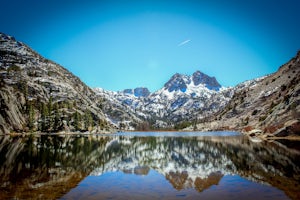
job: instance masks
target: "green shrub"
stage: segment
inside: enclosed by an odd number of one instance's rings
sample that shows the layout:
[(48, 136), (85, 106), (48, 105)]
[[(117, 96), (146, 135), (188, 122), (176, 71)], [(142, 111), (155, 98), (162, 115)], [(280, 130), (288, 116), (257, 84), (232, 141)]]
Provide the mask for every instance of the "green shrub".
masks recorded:
[(13, 66), (10, 66), (7, 70), (8, 73), (12, 71), (16, 72), (21, 71), (21, 68), (20, 67), (16, 65), (11, 65)]
[(287, 86), (283, 84), (282, 86), (281, 84), (281, 91), (285, 91), (287, 88)]
[(267, 117), (265, 114), (263, 117), (262, 115), (259, 119), (260, 122), (265, 120)]
[(258, 112), (258, 110), (254, 110), (252, 113), (252, 116), (257, 114)]

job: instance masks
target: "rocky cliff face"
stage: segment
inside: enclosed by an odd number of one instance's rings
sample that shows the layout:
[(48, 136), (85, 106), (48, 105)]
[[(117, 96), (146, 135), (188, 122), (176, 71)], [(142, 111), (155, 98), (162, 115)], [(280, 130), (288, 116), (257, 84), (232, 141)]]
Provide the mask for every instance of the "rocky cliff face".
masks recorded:
[(194, 83), (194, 85), (205, 84), (205, 86), (209, 89), (215, 90), (218, 91), (221, 87), (221, 86), (218, 82), (215, 77), (211, 77), (199, 71), (195, 71), (197, 72), (193, 73), (192, 77), (191, 77)]
[(24, 44), (15, 40), (13, 37), (0, 33), (0, 103), (1, 107), (0, 120), (0, 133), (36, 131), (48, 132), (57, 131), (87, 131), (98, 130), (109, 131), (112, 127), (107, 121), (101, 109), (101, 101), (90, 88), (80, 81), (81, 80), (64, 68), (53, 62), (42, 57)]
[(172, 76), (170, 80), (164, 85), (164, 88), (169, 92), (178, 91), (185, 92), (187, 88), (187, 84), (189, 84), (192, 82), (188, 79), (190, 78), (187, 76), (176, 73), (176, 74)]
[(298, 54), (287, 63), (280, 67), (277, 72), (255, 80), (245, 82), (239, 85), (234, 88), (234, 94), (232, 98), (223, 110), (208, 120), (211, 122), (199, 124), (198, 128), (201, 129), (205, 128), (218, 129), (223, 129), (221, 128), (240, 130), (248, 132), (254, 129), (260, 129), (262, 133), (268, 133), (264, 136), (275, 136), (300, 135), (300, 83), (300, 51)]

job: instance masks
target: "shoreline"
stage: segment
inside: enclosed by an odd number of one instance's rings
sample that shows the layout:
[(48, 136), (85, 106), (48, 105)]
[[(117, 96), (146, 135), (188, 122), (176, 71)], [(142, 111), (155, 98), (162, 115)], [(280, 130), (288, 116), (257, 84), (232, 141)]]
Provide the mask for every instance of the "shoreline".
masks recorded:
[(294, 135), (293, 135), (282, 137), (273, 136), (268, 134), (263, 134), (263, 133), (251, 135), (251, 130), (250, 132), (246, 132), (237, 130), (208, 130), (204, 131), (198, 130), (194, 131), (190, 130), (149, 130), (145, 131), (129, 130), (121, 130), (123, 131), (117, 130), (119, 131), (109, 132), (101, 132), (97, 133), (91, 132), (63, 132), (65, 131), (55, 133), (35, 132), (28, 132), (16, 133), (18, 132), (4, 134), (0, 134), (0, 136), (27, 136), (34, 135), (32, 136), (47, 135), (76, 135), (105, 135), (109, 136), (110, 135), (114, 135), (118, 133), (124, 133), (129, 132), (127, 133), (147, 132), (168, 133), (168, 132), (172, 133), (179, 132), (187, 132), (185, 133), (194, 132), (237, 132), (241, 134), (241, 135), (248, 136), (250, 140), (253, 139), (258, 138), (262, 140), (262, 141), (283, 140), (287, 140), (300, 141), (300, 136)]

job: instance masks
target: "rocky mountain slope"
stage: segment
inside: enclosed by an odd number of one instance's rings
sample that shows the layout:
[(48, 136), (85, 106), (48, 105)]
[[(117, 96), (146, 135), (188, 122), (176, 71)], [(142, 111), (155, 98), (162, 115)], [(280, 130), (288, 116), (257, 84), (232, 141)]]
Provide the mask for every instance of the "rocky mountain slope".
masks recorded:
[[(300, 63), (300, 51), (298, 54), (288, 62), (280, 67), (277, 72), (261, 78), (243, 83), (235, 87), (234, 95), (233, 96), (224, 109), (217, 114), (208, 118), (206, 123), (201, 123), (196, 127), (201, 130), (206, 129), (231, 129), (238, 130), (260, 134), (263, 133), (268, 133), (264, 136), (275, 136), (300, 135)], [(258, 129), (260, 130), (253, 131), (253, 129)]]
[[(176, 126), (178, 123), (187, 121), (190, 122), (195, 121), (199, 118), (203, 118), (222, 109), (230, 99), (232, 95), (232, 88), (225, 88), (220, 85), (214, 77), (211, 77), (199, 71), (197, 71), (190, 76), (176, 73), (166, 83), (162, 89), (152, 93), (146, 88), (127, 89), (123, 91), (117, 92), (106, 91), (100, 88), (96, 88), (95, 90), (98, 95), (108, 101), (110, 105), (114, 104), (116, 108), (120, 108), (122, 110), (127, 110), (127, 115), (134, 116), (134, 121), (147, 121), (149, 126), (156, 128), (168, 128)], [(130, 118), (118, 112), (118, 116), (109, 114), (116, 123), (126, 124), (126, 127), (130, 127)], [(108, 113), (112, 111), (112, 109), (104, 109)]]
[(37, 131), (46, 132), (69, 131), (110, 131), (113, 127), (107, 120), (101, 109), (101, 101), (90, 88), (80, 81), (81, 80), (64, 68), (53, 62), (44, 58), (35, 52), (23, 43), (16, 41), (13, 37), (0, 33), (0, 103), (1, 107), (0, 118), (0, 133)]

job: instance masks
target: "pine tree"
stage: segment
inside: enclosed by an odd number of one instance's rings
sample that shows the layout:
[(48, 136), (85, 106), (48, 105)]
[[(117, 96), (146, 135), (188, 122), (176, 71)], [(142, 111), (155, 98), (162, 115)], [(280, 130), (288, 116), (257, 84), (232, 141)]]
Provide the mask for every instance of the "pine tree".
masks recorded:
[(86, 109), (84, 118), (85, 128), (87, 130), (91, 130), (93, 127), (93, 118), (91, 112), (87, 109)]
[(48, 131), (49, 127), (48, 118), (49, 115), (48, 108), (46, 105), (47, 104), (42, 103), (41, 108), (41, 131)]
[(53, 99), (54, 98), (50, 97), (48, 103), (48, 110), (50, 116), (53, 109)]
[(33, 130), (34, 128), (34, 122), (35, 122), (34, 118), (35, 114), (34, 109), (31, 103), (29, 105), (29, 116), (28, 120), (29, 118), (28, 124), (29, 130)]
[(54, 112), (54, 116), (53, 129), (54, 131), (58, 131), (60, 129), (62, 121), (61, 120), (61, 114), (59, 110), (58, 104), (56, 104), (58, 103), (54, 104), (53, 108)]
[(81, 125), (80, 127), (81, 121), (81, 115), (76, 111), (74, 114), (74, 118), (73, 116), (74, 120), (73, 124), (75, 129), (76, 130), (81, 130)]
[(47, 104), (48, 114), (47, 118), (48, 122), (48, 129), (54, 128), (53, 127), (53, 119), (52, 115), (53, 107), (53, 99), (54, 98), (50, 97)]

